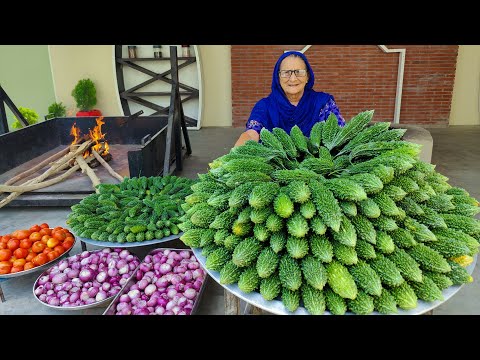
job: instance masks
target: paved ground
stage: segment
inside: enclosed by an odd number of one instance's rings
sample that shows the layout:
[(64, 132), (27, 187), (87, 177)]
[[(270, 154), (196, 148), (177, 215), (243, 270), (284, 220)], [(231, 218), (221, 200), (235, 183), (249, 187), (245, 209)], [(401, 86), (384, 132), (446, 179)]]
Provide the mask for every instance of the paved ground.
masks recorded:
[[(480, 126), (458, 126), (456, 127), (428, 129), (433, 137), (432, 163), (437, 165), (437, 171), (449, 177), (451, 184), (463, 187), (468, 190), (473, 197), (480, 199), (480, 150), (478, 146), (478, 140), (480, 136)], [(106, 307), (91, 308), (80, 311), (63, 311), (47, 307), (35, 299), (32, 293), (33, 284), (38, 276), (38, 272), (0, 282), (7, 302), (0, 303), (0, 315), (7, 314), (47, 314), (98, 315), (102, 314)], [(195, 178), (197, 173), (202, 173), (206, 171), (209, 162), (229, 151), (242, 129), (221, 128), (206, 128), (199, 131), (189, 131), (194, 154), (185, 160), (185, 169), (181, 175), (191, 178)], [(8, 233), (16, 229), (27, 227), (35, 223), (46, 222), (54, 226), (66, 226), (65, 221), (70, 209), (66, 208), (7, 208), (0, 209), (0, 234)], [(480, 303), (476, 300), (480, 298), (480, 274), (477, 266), (473, 272), (474, 282), (463, 287), (457, 294), (434, 310), (434, 314), (480, 314)], [(211, 279), (206, 286), (204, 294), (199, 305), (198, 314), (220, 315), (224, 313), (224, 305), (223, 288)], [(141, 258), (151, 250), (159, 246), (151, 246), (135, 248), (131, 250)], [(182, 247), (183, 245), (178, 239), (167, 243), (162, 243), (166, 247)], [(72, 255), (81, 252), (80, 242), (77, 242), (71, 252)], [(98, 247), (88, 245), (88, 250), (93, 250)]]

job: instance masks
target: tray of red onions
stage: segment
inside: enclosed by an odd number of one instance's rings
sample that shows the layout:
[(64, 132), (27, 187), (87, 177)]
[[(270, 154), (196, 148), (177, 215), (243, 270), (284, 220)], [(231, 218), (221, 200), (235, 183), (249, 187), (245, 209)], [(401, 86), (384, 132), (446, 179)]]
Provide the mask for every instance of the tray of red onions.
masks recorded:
[(120, 291), (134, 273), (140, 262), (139, 258), (125, 249), (115, 248), (105, 248), (100, 250), (83, 252), (62, 260), (42, 273), (35, 282), (33, 288), (34, 297), (44, 305), (61, 310), (79, 310), (99, 306), (112, 300)]
[(206, 277), (206, 273), (201, 267), (191, 249), (173, 249), (159, 248), (150, 252), (142, 261), (133, 275), (105, 311), (103, 315), (189, 315), (195, 313), (204, 289)]

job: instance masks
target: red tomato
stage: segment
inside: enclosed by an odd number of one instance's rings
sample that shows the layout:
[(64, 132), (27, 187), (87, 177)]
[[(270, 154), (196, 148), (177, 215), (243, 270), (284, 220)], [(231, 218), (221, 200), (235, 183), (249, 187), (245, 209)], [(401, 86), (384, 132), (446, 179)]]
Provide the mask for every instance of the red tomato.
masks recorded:
[(33, 225), (32, 228), (31, 226), (29, 230), (33, 233), (34, 232), (38, 232), (42, 229), (41, 228), (38, 224)]
[(28, 250), (26, 249), (21, 248), (17, 248), (13, 253), (16, 258), (19, 259), (24, 259), (28, 254)]
[(47, 223), (43, 223), (39, 225), (41, 226), (39, 227), (44, 228), (49, 228), (49, 225)]
[(11, 271), (10, 269), (10, 273), (14, 273), (19, 272), (24, 270), (23, 266), (12, 266)]
[(20, 243), (20, 240), (18, 239), (13, 238), (8, 241), (7, 246), (10, 250), (14, 251), (15, 250), (19, 247)]
[(73, 245), (73, 241), (65, 241), (60, 245), (66, 250), (70, 249)]
[(32, 251), (35, 253), (40, 253), (45, 249), (46, 245), (41, 241), (36, 241), (38, 242), (34, 242), (32, 246)]
[(0, 242), (0, 249), (7, 249), (8, 247), (6, 243)]
[(58, 245), (60, 244), (60, 239), (59, 239), (52, 237), (47, 241), (47, 247), (52, 248), (53, 248)]
[(41, 240), (42, 236), (40, 233), (41, 232), (32, 232), (29, 237), (30, 240), (35, 241)]
[(10, 259), (12, 255), (12, 251), (9, 249), (4, 249), (0, 250), (0, 261), (6, 261)]
[(25, 258), (26, 261), (28, 262), (32, 261), (32, 260), (37, 254), (35, 252), (31, 251)]
[(42, 253), (34, 257), (32, 261), (33, 263), (34, 264), (38, 266), (44, 265), (48, 260), (48, 258), (46, 254)]
[(51, 235), (52, 230), (48, 228), (42, 228), (39, 232), (42, 236), (47, 235)]
[(19, 230), (17, 233), (17, 239), (21, 240), (29, 237), (31, 233), (29, 230)]
[(65, 248), (61, 245), (58, 245), (54, 247), (54, 251), (55, 251), (60, 255), (64, 253), (65, 252)]
[(33, 241), (30, 239), (24, 239), (20, 241), (20, 248), (26, 249), (30, 249), (32, 247)]
[(55, 251), (52, 251), (47, 254), (48, 261), (50, 261), (58, 257), (59, 254)]
[(18, 259), (16, 260), (12, 263), (13, 267), (21, 267), (23, 268), (26, 262), (26, 260), (22, 258), (23, 259)]
[(12, 263), (11, 263), (8, 261), (0, 261), (0, 274), (6, 274), (10, 273), (10, 271), (12, 267)]
[(28, 270), (35, 267), (35, 265), (31, 262), (26, 262), (24, 266), (24, 270)]

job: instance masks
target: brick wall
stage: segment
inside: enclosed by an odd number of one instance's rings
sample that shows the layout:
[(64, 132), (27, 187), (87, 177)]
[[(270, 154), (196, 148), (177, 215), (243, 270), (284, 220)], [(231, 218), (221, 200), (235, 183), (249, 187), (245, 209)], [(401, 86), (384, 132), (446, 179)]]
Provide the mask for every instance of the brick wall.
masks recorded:
[[(364, 110), (375, 109), (374, 121), (393, 121), (394, 113), (399, 53), (384, 53), (377, 45), (313, 45), (305, 53), (315, 73), (315, 90), (328, 92), (334, 96), (342, 114), (346, 120)], [(400, 116), (400, 123), (410, 124), (444, 126), (448, 125), (455, 74), (458, 49), (458, 45), (387, 45), (388, 49), (401, 48), (406, 49), (403, 89)], [(270, 94), (273, 68), (278, 57), (286, 50), (301, 50), (305, 45), (231, 45), (232, 87), (232, 118), (234, 127), (243, 127), (256, 101)]]

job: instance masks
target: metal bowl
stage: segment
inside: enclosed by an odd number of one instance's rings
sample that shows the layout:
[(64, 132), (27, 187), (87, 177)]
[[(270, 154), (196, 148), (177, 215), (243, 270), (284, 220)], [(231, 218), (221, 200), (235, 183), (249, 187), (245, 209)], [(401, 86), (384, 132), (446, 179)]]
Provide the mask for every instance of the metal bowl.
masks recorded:
[[(124, 294), (128, 293), (130, 286), (137, 282), (135, 275), (136, 275), (136, 269), (133, 274), (115, 297), (115, 298), (107, 308), (102, 315), (115, 315), (116, 310), (116, 306), (118, 305), (120, 297)], [(205, 277), (203, 281), (202, 285), (198, 293), (192, 308), (190, 315), (194, 315), (198, 310), (199, 304), (205, 289), (206, 284), (208, 277), (206, 272)], [(185, 250), (191, 252), (193, 255), (193, 251), (190, 249), (163, 248), (162, 248), (156, 248), (148, 253), (146, 256), (155, 254), (159, 252), (164, 250), (179, 251)], [(140, 264), (144, 261), (142, 260)]]
[(35, 267), (31, 269), (18, 272), (9, 274), (6, 274), (0, 275), (0, 279), (7, 279), (34, 273), (49, 267), (56, 262), (61, 260), (61, 259), (65, 258), (74, 247), (76, 242), (76, 238), (72, 233), (74, 240), (72, 246), (68, 249), (62, 254), (58, 257), (40, 266)]
[(80, 241), (88, 244), (103, 247), (127, 248), (133, 247), (146, 246), (165, 242), (176, 239), (182, 236), (183, 232), (178, 233), (180, 234), (175, 235), (171, 235), (167, 237), (160, 239), (156, 239), (148, 240), (140, 242), (127, 242), (123, 243), (103, 241), (99, 241), (91, 239), (79, 237), (78, 238)]
[[(101, 306), (110, 302), (117, 295), (113, 295), (101, 301), (95, 302), (91, 304), (86, 305), (72, 306), (57, 306), (51, 305), (45, 302), (41, 301), (35, 293), (37, 286), (39, 280), (42, 276), (47, 275), (49, 268), (43, 272), (43, 273), (39, 275), (35, 282), (33, 286), (33, 292), (34, 298), (42, 304), (48, 307), (59, 310), (75, 310), (73, 311), (87, 309)], [(89, 251), (91, 254), (103, 251), (101, 249), (99, 250)], [(118, 291), (121, 293), (125, 285)], [(133, 255), (140, 261), (140, 260), (136, 255), (132, 254)], [(136, 268), (131, 275), (135, 274)]]
[[(245, 293), (239, 289), (236, 283), (234, 284), (225, 285), (220, 283), (220, 272), (210, 270), (205, 267), (206, 257), (201, 254), (202, 248), (192, 248), (195, 255), (205, 271), (221, 286), (239, 298), (252, 305), (273, 314), (282, 315), (310, 315), (304, 307), (299, 306), (295, 312), (291, 312), (287, 310), (279, 298), (268, 301), (263, 298), (261, 294), (257, 291)], [(441, 301), (437, 300), (432, 302), (428, 302), (418, 299), (417, 302), (417, 307), (411, 310), (404, 310), (397, 307), (398, 311), (397, 313), (391, 315), (418, 315), (423, 314), (433, 309), (446, 301), (459, 291), (464, 284), (460, 285), (455, 285), (443, 290), (442, 294), (445, 300)], [(466, 268), (469, 273), (472, 274), (478, 257), (475, 255), (473, 263)], [(374, 310), (371, 315), (382, 315)], [(353, 315), (353, 312), (347, 312), (346, 315)], [(325, 311), (325, 315), (332, 314), (328, 311)]]

